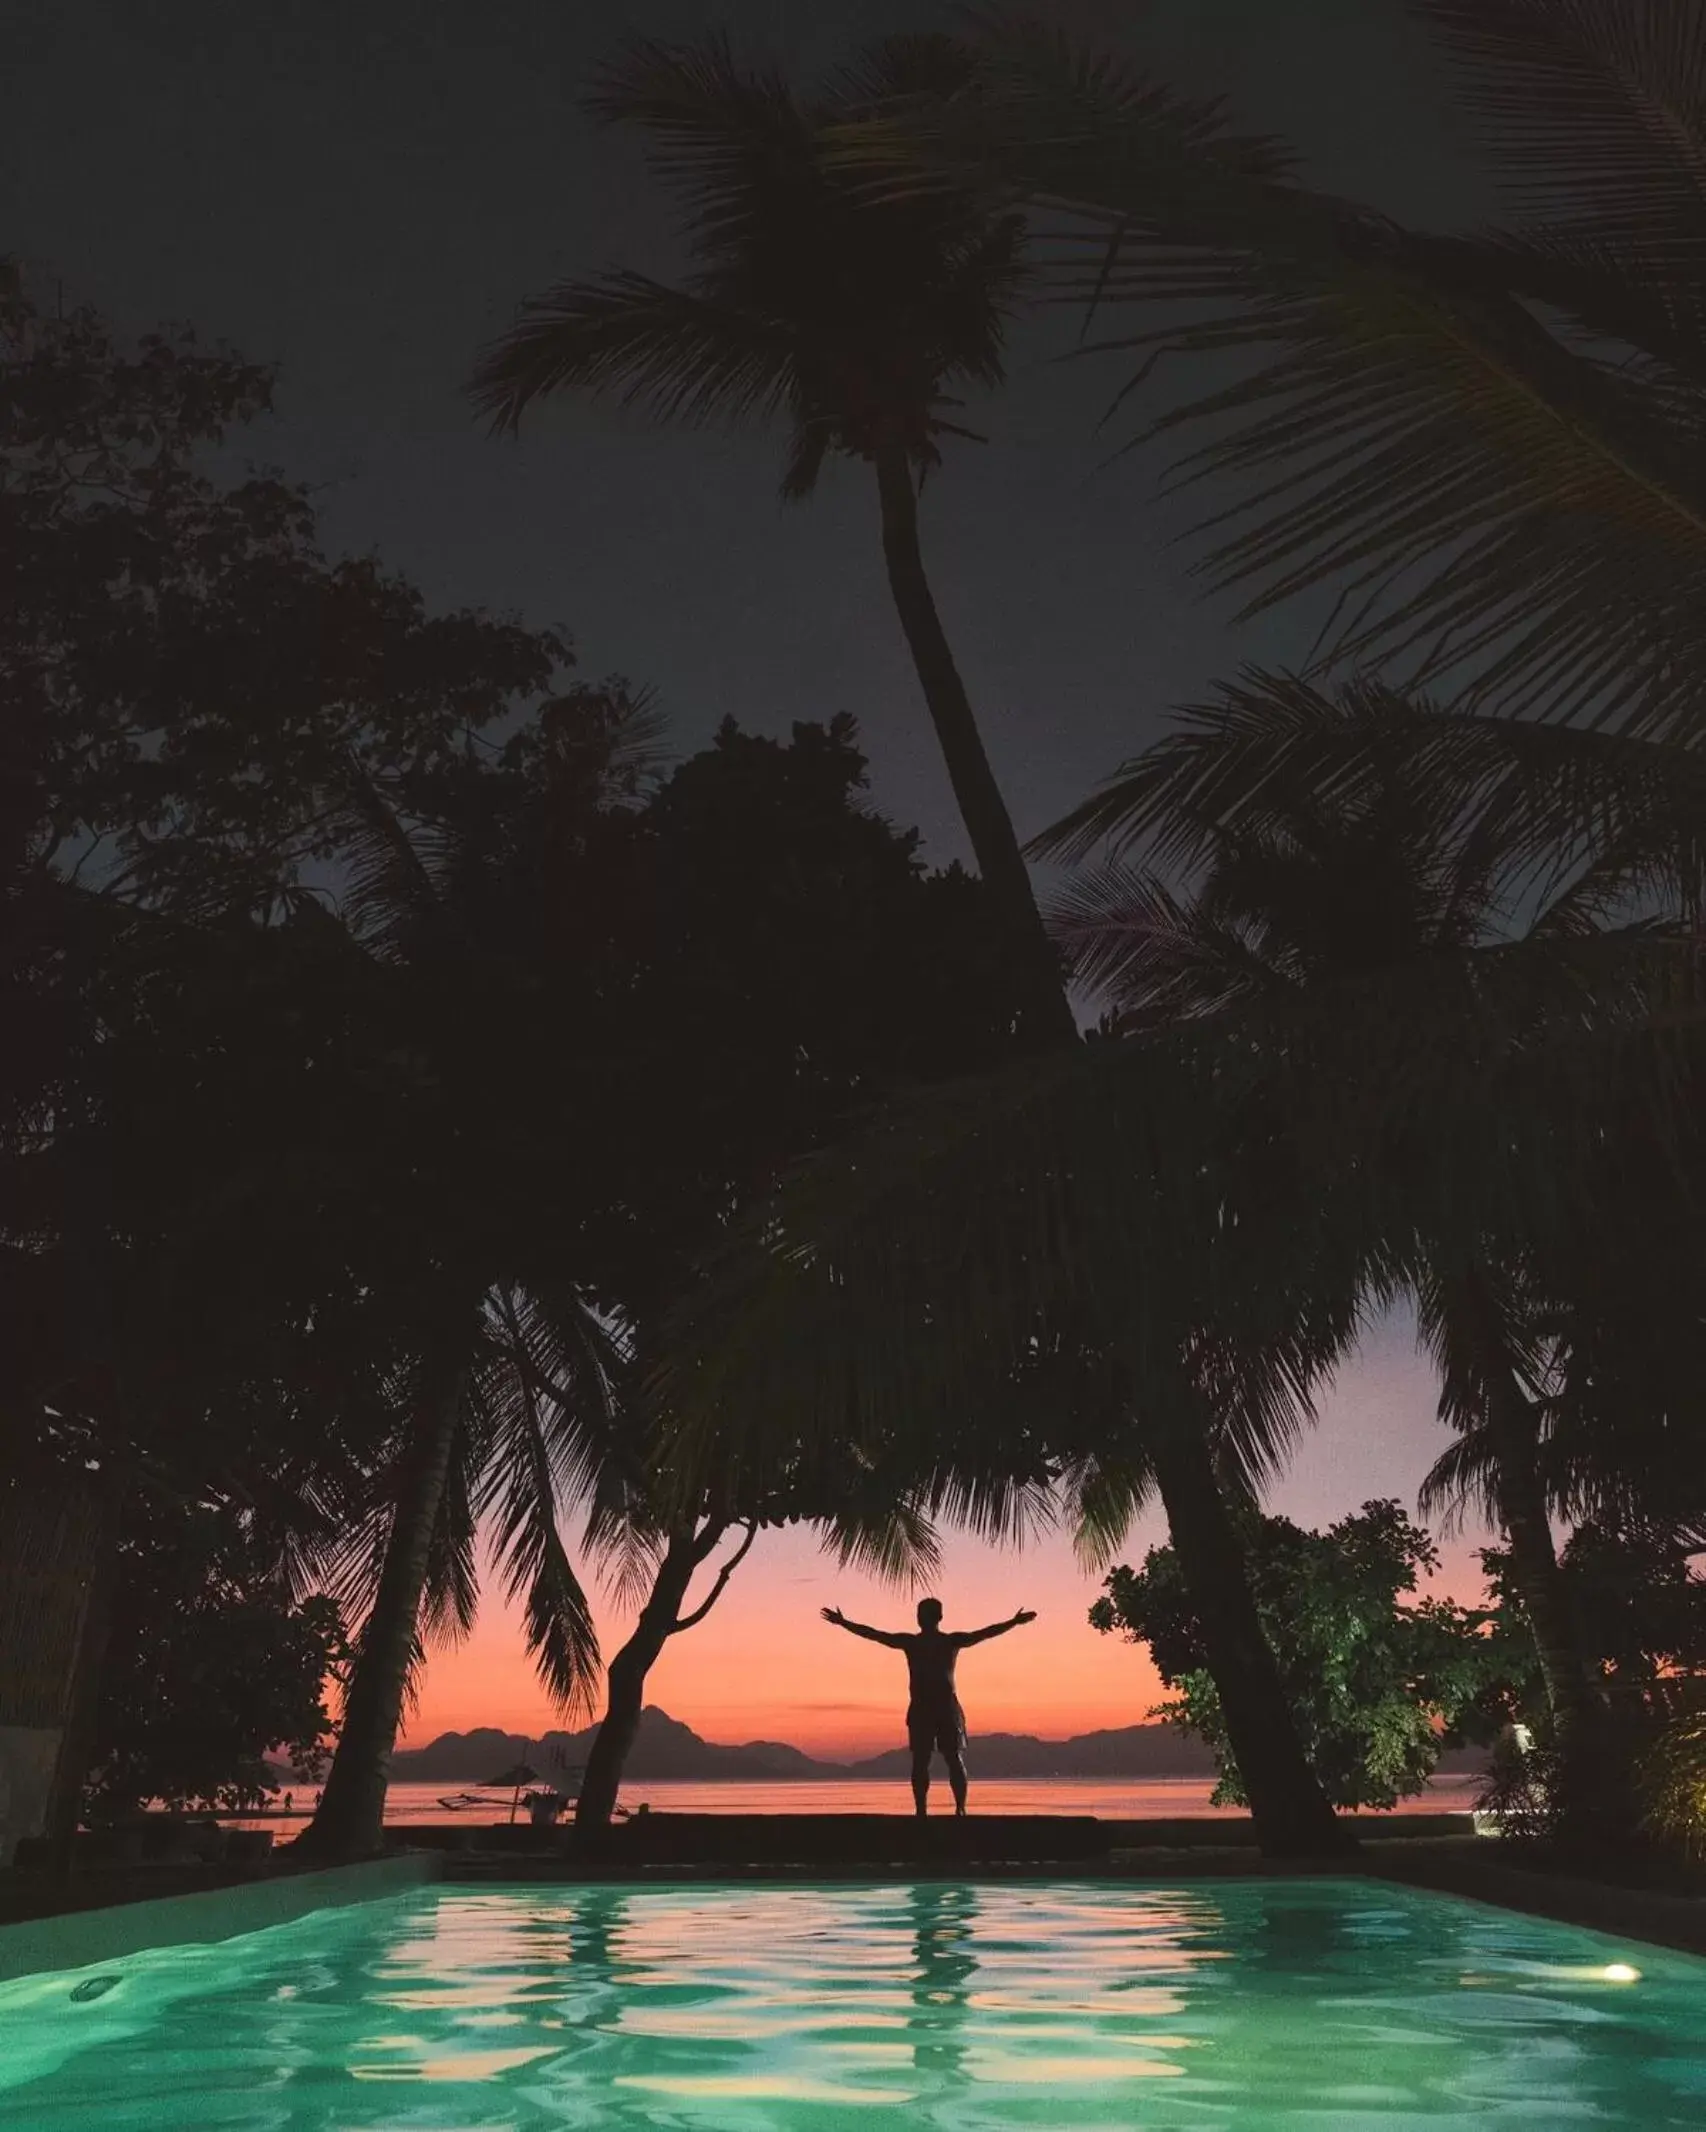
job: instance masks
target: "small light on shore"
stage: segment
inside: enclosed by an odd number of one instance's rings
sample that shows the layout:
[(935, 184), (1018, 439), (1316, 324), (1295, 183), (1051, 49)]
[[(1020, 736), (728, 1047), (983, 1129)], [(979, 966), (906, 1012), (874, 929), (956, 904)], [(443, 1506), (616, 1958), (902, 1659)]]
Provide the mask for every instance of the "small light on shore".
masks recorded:
[(1615, 1963), (1606, 1966), (1601, 1973), (1607, 1982), (1628, 1983), (1639, 1981), (1641, 1972), (1633, 1966), (1623, 1963)]

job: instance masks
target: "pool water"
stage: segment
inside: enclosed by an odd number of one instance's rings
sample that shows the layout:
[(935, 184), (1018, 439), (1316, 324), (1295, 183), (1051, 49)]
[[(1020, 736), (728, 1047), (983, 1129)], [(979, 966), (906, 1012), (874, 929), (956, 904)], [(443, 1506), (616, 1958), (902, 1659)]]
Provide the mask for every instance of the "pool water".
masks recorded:
[(568, 2132), (677, 2127), (733, 2132), (819, 2132), (884, 2123), (939, 2132), (1128, 2132), (1537, 2132), (1706, 2125), (1706, 1964), (1443, 1898), (1348, 1881), (1211, 1882), (1176, 1888), (1076, 1884), (433, 1888), (317, 1914), (220, 1944), (167, 1948), (0, 1985), (0, 2124), (44, 2132)]

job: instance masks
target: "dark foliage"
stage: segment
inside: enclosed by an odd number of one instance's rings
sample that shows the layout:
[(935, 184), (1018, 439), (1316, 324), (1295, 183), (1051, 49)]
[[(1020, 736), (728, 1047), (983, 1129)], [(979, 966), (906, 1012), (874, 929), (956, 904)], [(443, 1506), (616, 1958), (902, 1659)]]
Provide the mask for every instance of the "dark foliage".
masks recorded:
[(312, 1782), (321, 1772), (333, 1727), (326, 1701), (330, 1676), (344, 1656), (338, 1608), (326, 1597), (293, 1598), (279, 1574), (277, 1552), (251, 1518), (232, 1503), (165, 1504), (135, 1504), (123, 1541), (86, 1808), (90, 1820), (115, 1820), (153, 1800), (174, 1807), (234, 1809), (258, 1804), (279, 1785), (268, 1757), (285, 1756), (296, 1776)]
[[(1414, 1598), (1419, 1578), (1438, 1565), (1432, 1541), (1393, 1501), (1373, 1502), (1322, 1532), (1305, 1531), (1284, 1518), (1247, 1514), (1242, 1526), (1261, 1618), (1277, 1655), (1308, 1756), (1330, 1798), (1340, 1807), (1389, 1807), (1424, 1788), (1444, 1745), (1494, 1698), (1506, 1652), (1487, 1635), (1489, 1616), (1445, 1600)], [(1089, 1617), (1094, 1627), (1146, 1643), (1171, 1698), (1152, 1712), (1200, 1735), (1222, 1766), (1216, 1801), (1244, 1804), (1246, 1795), (1227, 1739), (1215, 1684), (1206, 1667), (1193, 1604), (1171, 1547), (1151, 1549), (1141, 1569), (1115, 1568)]]

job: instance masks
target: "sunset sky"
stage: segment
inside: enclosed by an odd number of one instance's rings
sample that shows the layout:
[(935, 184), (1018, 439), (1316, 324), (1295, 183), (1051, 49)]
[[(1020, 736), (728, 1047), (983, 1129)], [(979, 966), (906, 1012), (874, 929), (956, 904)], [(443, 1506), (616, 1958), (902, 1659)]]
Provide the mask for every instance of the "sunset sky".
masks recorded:
[[(906, 1676), (899, 1656), (842, 1634), (820, 1621), (819, 1607), (837, 1603), (856, 1618), (887, 1626), (907, 1626), (914, 1599), (837, 1569), (805, 1534), (765, 1534), (703, 1625), (673, 1640), (651, 1678), (648, 1699), (714, 1741), (782, 1739), (829, 1758), (874, 1753), (902, 1742)], [(1098, 1584), (1075, 1564), (1067, 1537), (1059, 1533), (1017, 1554), (951, 1539), (939, 1589), (950, 1626), (977, 1626), (1029, 1605), (1040, 1619), (962, 1660), (960, 1690), (973, 1731), (1024, 1731), (1048, 1738), (1139, 1721), (1160, 1690), (1142, 1651), (1091, 1630), (1085, 1618)], [(1415, 1352), (1408, 1323), (1392, 1321), (1377, 1331), (1322, 1405), (1322, 1420), (1268, 1506), (1311, 1525), (1325, 1522), (1377, 1495), (1396, 1495), (1413, 1509), (1417, 1482), (1447, 1438), (1435, 1418), (1432, 1370)], [(532, 1676), (517, 1621), (492, 1597), (468, 1642), (432, 1657), (405, 1744), (419, 1745), (443, 1731), (490, 1725), (535, 1737), (557, 1721)], [(1472, 1529), (1449, 1542), (1439, 1587), (1466, 1598), (1479, 1594)], [(1164, 1522), (1153, 1514), (1135, 1531), (1127, 1559), (1164, 1538)], [(600, 1625), (607, 1651), (625, 1633), (622, 1613), (605, 1608)]]

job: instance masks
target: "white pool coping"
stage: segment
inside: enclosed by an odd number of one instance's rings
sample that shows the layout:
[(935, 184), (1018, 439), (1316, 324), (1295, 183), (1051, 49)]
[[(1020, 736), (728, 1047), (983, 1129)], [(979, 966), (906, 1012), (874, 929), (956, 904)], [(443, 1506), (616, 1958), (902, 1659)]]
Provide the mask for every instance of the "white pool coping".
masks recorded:
[(0, 1982), (37, 1972), (76, 1969), (161, 1945), (217, 1942), (290, 1921), (319, 1909), (367, 1901), (440, 1880), (444, 1862), (434, 1853), (420, 1851), (362, 1863), (307, 1872), (276, 1874), (231, 1886), (59, 1914), (0, 1925)]

